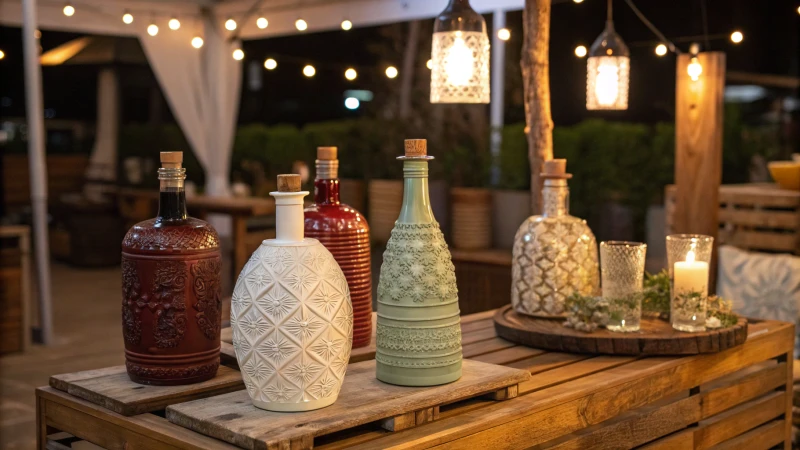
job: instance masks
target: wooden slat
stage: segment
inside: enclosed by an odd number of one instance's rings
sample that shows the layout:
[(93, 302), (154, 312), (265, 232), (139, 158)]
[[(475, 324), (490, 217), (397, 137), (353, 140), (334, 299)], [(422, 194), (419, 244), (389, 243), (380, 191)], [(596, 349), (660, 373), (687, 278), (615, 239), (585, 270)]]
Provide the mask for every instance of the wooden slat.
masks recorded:
[(637, 359), (634, 357), (602, 356), (586, 359), (567, 366), (551, 370), (541, 373), (520, 385), (521, 392), (524, 393), (542, 389), (596, 373), (629, 363)]
[[(174, 405), (167, 408), (167, 417), (171, 422), (207, 435), (247, 448), (280, 448), (291, 445), (310, 445), (315, 437), (391, 417), (398, 417), (410, 413), (416, 417), (416, 412), (480, 395), (518, 384), (531, 376), (525, 371), (487, 364), (471, 360), (463, 360), (462, 376), (458, 381), (444, 385), (428, 387), (403, 387), (380, 382), (375, 377), (375, 361), (367, 361), (350, 365), (337, 401), (328, 407), (299, 414), (278, 413), (259, 409), (253, 406), (246, 391), (236, 392), (205, 399)], [(401, 419), (407, 425), (412, 420), (410, 415)]]
[(741, 449), (754, 450), (764, 450), (769, 449), (781, 443), (784, 439), (783, 430), (785, 427), (785, 420), (777, 420), (768, 423), (737, 437), (724, 442), (717, 446), (713, 447), (714, 450), (737, 450)]
[(506, 365), (516, 361), (533, 357), (545, 353), (545, 351), (524, 346), (516, 346), (478, 356), (473, 359), (487, 363), (494, 364)]
[(153, 386), (139, 384), (131, 381), (124, 366), (117, 366), (111, 368), (51, 376), (51, 386), (120, 414), (129, 416), (162, 409), (169, 405), (244, 389), (244, 384), (239, 371), (220, 365), (216, 376), (210, 380), (195, 384), (175, 386)]
[(800, 224), (800, 213), (792, 211), (770, 211), (734, 209), (722, 208), (719, 212), (719, 219), (721, 223), (728, 223), (741, 226), (790, 229), (796, 229)]
[(726, 230), (719, 230), (720, 238), (727, 244), (742, 248), (794, 252), (798, 244), (798, 234), (759, 231), (739, 230), (728, 231)]
[(493, 338), (464, 345), (462, 345), (462, 354), (464, 358), (474, 358), (481, 355), (516, 346), (517, 345), (501, 338), (497, 338)]
[(462, 346), (473, 343), (494, 338), (496, 337), (495, 328), (488, 328), (462, 334)]
[(420, 428), (378, 439), (373, 443), (384, 448), (421, 448), (439, 445), (455, 448), (469, 446), (473, 448), (488, 448), (532, 446), (601, 422), (626, 411), (640, 407), (736, 371), (742, 368), (793, 351), (793, 326), (777, 322), (769, 322), (771, 332), (753, 337), (744, 345), (716, 354), (677, 358), (646, 358), (521, 396), (512, 401), (493, 405), (468, 413), (438, 421)]
[(541, 355), (525, 359), (508, 364), (509, 367), (519, 368), (527, 370), (533, 375), (560, 367), (568, 365), (591, 358), (591, 355), (562, 353), (558, 352), (548, 352)]
[(494, 328), (494, 321), (490, 318), (484, 319), (477, 321), (473, 321), (465, 323), (462, 322), (461, 327), (462, 333), (465, 333), (473, 331), (478, 330), (489, 328)]

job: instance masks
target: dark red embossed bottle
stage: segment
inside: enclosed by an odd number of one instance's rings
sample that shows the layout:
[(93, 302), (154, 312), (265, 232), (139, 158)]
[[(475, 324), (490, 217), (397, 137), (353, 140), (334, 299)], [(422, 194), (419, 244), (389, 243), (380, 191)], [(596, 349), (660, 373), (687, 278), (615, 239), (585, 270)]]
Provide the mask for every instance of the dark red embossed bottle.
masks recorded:
[(132, 380), (141, 384), (162, 385), (190, 384), (214, 378), (219, 365), (221, 313), (221, 258), (218, 233), (208, 223), (187, 216), (184, 187), (185, 169), (181, 168), (183, 152), (161, 152), (162, 167), (158, 171), (161, 188), (158, 217), (133, 225), (122, 242), (122, 313), (127, 373)]
[(354, 322), (353, 329), (353, 348), (364, 347), (370, 343), (372, 327), (372, 294), (369, 228), (365, 218), (353, 208), (340, 202), (339, 191), (337, 147), (319, 147), (317, 151), (314, 205), (305, 209), (304, 229), (306, 237), (318, 239), (333, 255), (345, 275), (350, 292), (353, 309)]

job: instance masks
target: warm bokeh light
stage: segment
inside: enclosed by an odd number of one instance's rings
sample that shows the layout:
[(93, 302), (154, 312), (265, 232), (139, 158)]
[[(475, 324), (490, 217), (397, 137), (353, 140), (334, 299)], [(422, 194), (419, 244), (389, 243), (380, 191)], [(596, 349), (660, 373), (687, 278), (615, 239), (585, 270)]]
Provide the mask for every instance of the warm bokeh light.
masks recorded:
[(577, 57), (582, 58), (586, 56), (587, 54), (587, 49), (584, 45), (580, 45), (575, 48), (574, 52)]
[(169, 28), (172, 30), (178, 30), (180, 27), (180, 21), (176, 18), (171, 18), (168, 23)]
[(126, 24), (130, 24), (132, 23), (134, 19), (132, 14), (126, 12), (123, 16), (122, 19), (122, 21)]
[(351, 29), (352, 27), (352, 22), (349, 20), (346, 19), (341, 22), (341, 28), (346, 31)]
[(204, 43), (204, 41), (201, 37), (197, 36), (193, 38), (192, 37), (191, 44), (194, 48), (198, 49), (202, 47)]
[(300, 31), (304, 31), (307, 30), (308, 26), (307, 22), (305, 20), (301, 19), (297, 19), (295, 23), (296, 29)]
[(306, 77), (310, 77), (309, 78), (314, 76), (316, 72), (315, 68), (311, 65), (306, 65), (303, 69), (303, 73)]
[(70, 4), (68, 4), (64, 6), (63, 10), (63, 14), (68, 17), (69, 17), (73, 16), (75, 12), (75, 8)]
[(277, 62), (276, 60), (272, 58), (267, 58), (264, 63), (264, 67), (268, 70), (274, 70), (277, 66)]
[(225, 28), (230, 31), (234, 31), (237, 27), (237, 23), (236, 22), (233, 18), (230, 18), (226, 20), (225, 24)]
[(4, 51), (0, 50), (0, 60), (4, 59), (5, 55)]
[(159, 31), (159, 27), (155, 24), (149, 24), (147, 28), (147, 33), (151, 36), (155, 36), (157, 35)]
[(398, 75), (398, 70), (394, 66), (390, 66), (386, 68), (385, 73), (388, 78), (392, 79), (397, 77)]
[(348, 68), (345, 72), (345, 77), (347, 80), (351, 80), (351, 81), (357, 78), (357, 72), (356, 70), (352, 68)]
[(655, 49), (655, 51), (656, 55), (661, 56), (662, 56), (666, 55), (667, 51), (668, 50), (666, 45), (664, 44), (659, 44)]
[(240, 61), (244, 58), (244, 54), (243, 50), (239, 49), (235, 49), (232, 54), (232, 55), (235, 60)]
[(692, 57), (690, 63), (687, 68), (687, 72), (690, 77), (693, 81), (697, 81), (702, 73), (703, 71), (702, 65), (699, 62), (697, 57)]
[(575, 2), (573, 3), (579, 4), (583, 2), (585, 0), (572, 0)]
[(256, 24), (259, 29), (263, 29), (267, 28), (269, 23), (267, 19), (264, 17), (260, 17), (256, 20)]
[(500, 40), (507, 41), (509, 40), (511, 36), (511, 31), (507, 28), (501, 28), (500, 30), (499, 28), (497, 35)]
[(737, 30), (738, 31), (734, 31), (731, 35), (730, 38), (732, 42), (737, 44), (742, 42), (743, 38), (743, 33)]
[(432, 59), (430, 59), (426, 62), (426, 66), (430, 71), (433, 67), (433, 63)]

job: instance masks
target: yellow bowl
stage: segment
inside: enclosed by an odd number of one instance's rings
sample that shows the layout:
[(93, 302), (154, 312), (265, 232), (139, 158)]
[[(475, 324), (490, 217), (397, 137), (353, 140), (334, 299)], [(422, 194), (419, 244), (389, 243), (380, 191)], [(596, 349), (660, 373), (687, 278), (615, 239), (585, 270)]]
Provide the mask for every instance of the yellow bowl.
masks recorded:
[(793, 190), (800, 190), (800, 162), (786, 161), (776, 161), (768, 163), (768, 168), (772, 177), (782, 189)]

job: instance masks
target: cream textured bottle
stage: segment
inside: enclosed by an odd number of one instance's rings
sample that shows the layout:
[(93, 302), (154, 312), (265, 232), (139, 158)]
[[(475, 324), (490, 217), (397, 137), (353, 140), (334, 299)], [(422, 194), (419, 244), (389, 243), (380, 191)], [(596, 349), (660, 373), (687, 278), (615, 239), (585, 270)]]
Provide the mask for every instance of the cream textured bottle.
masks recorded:
[(378, 379), (388, 383), (407, 386), (427, 386), (448, 383), (460, 378), (462, 361), (460, 320), (455, 273), (448, 247), (432, 212), (428, 189), (428, 161), (434, 158), (427, 156), (426, 140), (405, 140), (405, 156), (398, 157), (404, 164), (404, 196), (400, 214), (391, 233), (383, 259), (378, 286), (376, 361)]
[(307, 411), (328, 406), (337, 399), (349, 361), (352, 343), (353, 312), (347, 282), (343, 273), (329, 251), (317, 240), (304, 237), (303, 197), (309, 193), (300, 190), (300, 175), (278, 175), (278, 192), (271, 193), (276, 203), (276, 239), (264, 240), (243, 269), (235, 285), (231, 308), (231, 325), (233, 329), (233, 344), (246, 387), (255, 407), (274, 411)]
[(542, 175), (544, 179), (543, 196), (543, 211), (541, 215), (529, 217), (518, 229), (513, 248), (511, 302), (517, 312), (542, 317), (562, 317), (565, 313), (565, 300), (574, 293), (590, 296), (599, 294), (598, 250), (595, 237), (585, 221), (568, 214), (569, 190), (566, 182), (572, 175), (566, 173), (566, 159), (555, 159), (545, 162)]

